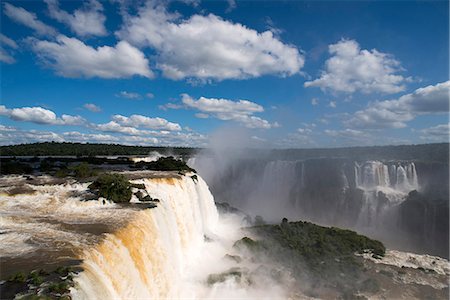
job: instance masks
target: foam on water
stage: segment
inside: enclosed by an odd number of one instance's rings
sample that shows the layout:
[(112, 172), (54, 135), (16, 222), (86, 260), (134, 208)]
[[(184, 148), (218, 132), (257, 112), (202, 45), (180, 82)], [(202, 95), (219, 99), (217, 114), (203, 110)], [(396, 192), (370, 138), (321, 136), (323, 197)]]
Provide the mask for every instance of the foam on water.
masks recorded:
[[(60, 248), (64, 245), (72, 250), (91, 244), (97, 240), (95, 235), (79, 230), (72, 226), (69, 231), (70, 224), (94, 224), (98, 223), (114, 225), (125, 219), (126, 210), (120, 209), (114, 204), (100, 201), (81, 201), (81, 193), (86, 191), (88, 183), (82, 184), (73, 182), (59, 185), (32, 185), (34, 192), (29, 194), (10, 195), (6, 193), (0, 193), (0, 218), (2, 234), (0, 234), (0, 254), (4, 257), (13, 257), (41, 249), (49, 249), (53, 250), (56, 245)], [(2, 183), (9, 180), (9, 178), (3, 178)]]

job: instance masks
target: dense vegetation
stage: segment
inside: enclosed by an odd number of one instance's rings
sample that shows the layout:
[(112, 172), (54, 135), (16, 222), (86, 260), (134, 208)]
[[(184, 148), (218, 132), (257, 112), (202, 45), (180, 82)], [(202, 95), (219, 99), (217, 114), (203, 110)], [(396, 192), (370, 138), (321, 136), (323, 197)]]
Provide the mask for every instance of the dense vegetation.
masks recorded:
[(85, 179), (95, 176), (104, 169), (113, 170), (115, 167), (118, 171), (127, 169), (132, 170), (176, 171), (181, 172), (197, 172), (191, 168), (182, 160), (170, 156), (168, 157), (160, 157), (157, 161), (149, 162), (142, 162), (135, 163), (130, 159), (126, 157), (111, 158), (91, 157), (44, 157), (46, 158), (32, 157), (28, 158), (22, 157), (5, 157), (1, 159), (1, 174), (5, 175), (10, 174), (32, 174), (37, 172), (42, 174), (46, 174), (62, 178), (70, 176), (80, 179)]
[(309, 287), (311, 296), (315, 296), (314, 289), (333, 288), (343, 293), (365, 289), (368, 282), (364, 272), (364, 267), (359, 258), (353, 254), (357, 252), (371, 251), (375, 257), (385, 256), (385, 247), (381, 242), (373, 240), (349, 230), (324, 227), (307, 222), (289, 222), (285, 218), (280, 225), (264, 225), (251, 227), (247, 229), (251, 235), (259, 237), (255, 240), (245, 236), (233, 245), (239, 249), (248, 249), (252, 256), (252, 260), (262, 262), (267, 258), (285, 267), (301, 282), (307, 282), (311, 283)]
[(188, 156), (193, 154), (199, 149), (182, 147), (156, 147), (130, 146), (115, 144), (92, 144), (88, 143), (84, 144), (80, 143), (69, 143), (43, 142), (45, 143), (22, 144), (18, 145), (4, 146), (0, 146), (0, 154), (3, 156), (78, 156), (129, 155), (147, 155), (152, 152), (155, 151), (165, 155), (173, 155)]
[(288, 222), (285, 218), (280, 225), (265, 225), (255, 226), (249, 229), (251, 231), (262, 237), (274, 240), (283, 247), (294, 249), (303, 257), (314, 264), (318, 258), (334, 256), (333, 257), (350, 255), (356, 252), (361, 252), (365, 250), (371, 250), (375, 256), (384, 256), (385, 252), (385, 247), (381, 242), (374, 240), (362, 235), (360, 235), (353, 231), (332, 227), (323, 227), (312, 223), (299, 221), (297, 222)]
[(99, 176), (94, 182), (90, 184), (88, 188), (99, 196), (107, 199), (117, 203), (125, 203), (131, 201), (132, 191), (132, 185), (124, 175), (118, 174), (110, 173), (106, 173)]
[(157, 161), (147, 162), (140, 161), (132, 166), (137, 169), (143, 169), (159, 171), (168, 171), (191, 172), (197, 172), (191, 168), (182, 160), (178, 160), (171, 156), (167, 157), (160, 157)]

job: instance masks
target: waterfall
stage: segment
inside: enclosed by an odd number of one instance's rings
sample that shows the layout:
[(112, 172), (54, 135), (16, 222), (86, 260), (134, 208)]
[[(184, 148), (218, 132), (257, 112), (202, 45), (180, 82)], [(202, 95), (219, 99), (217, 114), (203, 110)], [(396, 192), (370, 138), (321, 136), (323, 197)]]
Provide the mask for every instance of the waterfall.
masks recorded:
[[(48, 269), (80, 263), (81, 271), (73, 276), (74, 286), (70, 288), (71, 299), (287, 299), (285, 284), (264, 275), (252, 273), (260, 268), (260, 263), (230, 260), (227, 256), (234, 255), (242, 257), (243, 253), (233, 247), (234, 243), (245, 235), (242, 229), (242, 215), (219, 216), (211, 193), (200, 175), (187, 174), (182, 176), (172, 173), (148, 172), (151, 178), (135, 179), (129, 181), (146, 186), (140, 192), (147, 193), (154, 199), (159, 199), (157, 207), (149, 209), (133, 195), (130, 203), (115, 203), (102, 199), (87, 201), (89, 183), (80, 183), (70, 179), (61, 184), (55, 184), (52, 178), (40, 177), (41, 185), (32, 185), (33, 189), (21, 194), (6, 193), (16, 183), (28, 187), (26, 179), (15, 176), (4, 177), (2, 186), (6, 187), (0, 195), (0, 223), (2, 227), (0, 238), (0, 252), (2, 256), (2, 264), (7, 263), (6, 272), (14, 274), (20, 264), (30, 270), (42, 268)], [(238, 280), (232, 275), (225, 280), (212, 283), (208, 281), (209, 275), (226, 273), (239, 266), (252, 281)], [(125, 174), (132, 178), (147, 176), (142, 172), (130, 172)]]
[(391, 164), (378, 161), (368, 161), (360, 165), (355, 162), (354, 168), (355, 176), (355, 186), (363, 191), (362, 201), (357, 223), (358, 228), (369, 228), (373, 231), (373, 228), (382, 225), (385, 221), (385, 215), (391, 207), (400, 204), (406, 197), (408, 192), (419, 188), (415, 166), (413, 162)]
[(213, 198), (205, 182), (199, 176), (196, 180), (184, 175), (181, 179), (169, 178), (161, 178), (137, 180), (135, 182), (144, 184), (151, 197), (161, 199), (157, 208), (143, 210), (131, 215), (128, 225), (111, 234), (107, 234), (106, 238), (96, 246), (85, 250), (82, 255), (83, 261), (82, 265), (83, 271), (75, 279), (76, 285), (72, 292), (74, 299), (142, 299), (181, 298), (189, 294), (189, 289), (179, 283), (188, 282), (186, 271), (187, 262), (200, 254), (198, 250), (204, 242), (204, 235), (212, 233), (216, 225), (218, 217)]
[[(256, 208), (248, 209), (248, 211), (252, 211), (256, 214), (265, 215), (270, 215), (275, 216), (274, 220), (279, 220), (285, 216), (289, 217), (290, 216), (283, 213), (294, 204), (291, 201), (293, 189), (300, 181), (300, 185), (304, 186), (303, 178), (298, 179), (297, 170), (297, 162), (293, 161), (270, 161), (265, 166), (264, 171), (260, 179), (260, 183), (254, 191), (249, 195), (249, 202), (257, 202), (258, 204)], [(300, 177), (304, 172), (304, 167), (301, 163), (300, 170)], [(272, 204), (276, 201), (277, 203), (276, 207)]]
[(354, 166), (355, 178), (355, 183), (356, 187), (366, 190), (373, 190), (379, 188), (389, 188), (399, 190), (406, 192), (419, 188), (418, 183), (415, 165), (414, 162), (393, 164), (388, 164), (378, 161), (369, 161), (359, 165), (356, 161)]
[(305, 164), (303, 162), (299, 165), (301, 165), (301, 180), (300, 178), (301, 186), (299, 187), (304, 188), (305, 186)]
[[(189, 161), (206, 180), (214, 192), (216, 199), (220, 202), (228, 202), (232, 205), (242, 210), (258, 214), (269, 221), (275, 221), (281, 218), (286, 217), (293, 219), (308, 219), (318, 222), (326, 222), (333, 219), (337, 225), (342, 224), (352, 226), (356, 224), (369, 224), (366, 222), (357, 222), (362, 216), (372, 215), (374, 224), (382, 220), (376, 219), (390, 208), (402, 202), (410, 191), (419, 189), (416, 168), (414, 162), (392, 161), (359, 161), (332, 159), (309, 159), (301, 161), (277, 160), (248, 160), (238, 159), (218, 166), (220, 176), (213, 172), (216, 168), (211, 157), (205, 157), (199, 156)], [(367, 210), (369, 206), (375, 209), (370, 215)], [(364, 197), (358, 193), (364, 193)]]
[(353, 163), (355, 164), (354, 170), (355, 184), (356, 187), (359, 187), (361, 184), (360, 180), (359, 175), (361, 171), (360, 170), (360, 166), (357, 162)]
[(359, 164), (355, 163), (355, 185), (360, 188), (367, 189), (371, 189), (375, 188), (379, 186), (384, 187), (388, 187), (391, 185), (390, 180), (388, 166), (378, 161), (368, 161), (363, 164), (362, 167)]

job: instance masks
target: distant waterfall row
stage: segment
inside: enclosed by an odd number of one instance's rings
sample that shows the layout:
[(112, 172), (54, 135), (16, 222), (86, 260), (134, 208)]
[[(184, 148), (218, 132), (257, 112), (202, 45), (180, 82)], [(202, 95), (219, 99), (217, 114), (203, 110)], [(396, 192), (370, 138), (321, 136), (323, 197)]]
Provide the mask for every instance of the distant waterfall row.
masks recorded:
[(418, 179), (415, 165), (413, 162), (388, 164), (377, 161), (371, 161), (360, 164), (355, 161), (355, 183), (357, 187), (365, 189), (373, 189), (377, 187), (389, 187), (398, 190), (407, 192), (419, 188)]
[[(377, 160), (357, 161), (350, 158), (313, 158), (302, 160), (272, 160), (260, 157), (216, 155), (203, 155), (191, 160), (191, 164), (207, 182), (217, 202), (226, 202), (248, 213), (262, 216), (267, 222), (279, 222), (284, 216), (291, 220), (306, 220), (326, 225), (351, 228), (379, 239), (391, 245), (405, 246), (409, 249), (427, 249), (435, 253), (447, 253), (448, 229), (448, 218), (445, 214), (448, 210), (448, 165), (430, 161), (381, 161)], [(425, 239), (430, 242), (421, 243)]]
[(263, 216), (266, 220), (275, 222), (284, 217), (292, 219), (305, 219), (326, 224), (368, 229), (372, 229), (383, 225), (394, 208), (407, 198), (408, 192), (419, 189), (419, 179), (414, 162), (398, 161), (394, 162), (368, 161), (359, 162), (346, 159), (311, 159), (300, 161), (290, 161), (278, 160), (270, 161), (245, 159), (232, 162), (219, 169), (217, 159), (205, 158), (199, 160), (191, 160), (192, 166), (198, 170), (208, 183), (218, 201), (228, 202), (237, 207), (254, 214)]
[[(342, 189), (350, 187), (349, 182), (353, 181), (353, 187), (369, 190), (380, 188), (390, 188), (403, 192), (407, 192), (419, 189), (418, 178), (416, 168), (414, 162), (405, 162), (385, 163), (378, 161), (368, 161), (364, 162), (354, 162), (354, 178), (349, 178), (348, 171), (348, 163), (342, 165), (339, 171), (339, 181), (342, 185)], [(269, 191), (285, 190), (286, 185), (296, 184), (303, 189), (309, 175), (307, 170), (311, 168), (311, 163), (302, 161), (270, 161), (265, 166), (262, 178), (263, 186), (268, 187)]]

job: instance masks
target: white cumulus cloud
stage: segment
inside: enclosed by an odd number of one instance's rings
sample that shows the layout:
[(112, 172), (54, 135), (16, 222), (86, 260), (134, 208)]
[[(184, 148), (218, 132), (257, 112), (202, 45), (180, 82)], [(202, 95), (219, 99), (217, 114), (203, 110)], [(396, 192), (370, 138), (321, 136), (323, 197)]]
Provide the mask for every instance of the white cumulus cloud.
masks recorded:
[(260, 33), (243, 25), (225, 20), (213, 14), (205, 15), (194, 15), (187, 19), (181, 19), (179, 15), (169, 13), (164, 6), (148, 2), (146, 6), (139, 9), (138, 15), (127, 17), (121, 30), (116, 33), (118, 37), (141, 47), (151, 47), (157, 51), (157, 66), (162, 72), (165, 77), (176, 80), (187, 78), (194, 78), (202, 81), (210, 80), (239, 79), (257, 77), (268, 74), (274, 74), (285, 76), (296, 74), (303, 67), (304, 57), (295, 46), (285, 44), (275, 37), (271, 31), (267, 31)]
[(76, 142), (107, 143), (120, 142), (120, 138), (119, 137), (107, 134), (93, 134), (83, 133), (76, 131), (73, 131), (69, 132), (65, 132), (61, 134), (62, 137), (65, 141)]
[(234, 101), (226, 99), (221, 99), (200, 97), (197, 101), (187, 94), (182, 94), (182, 102), (186, 107), (199, 110), (201, 115), (197, 117), (204, 118), (207, 116), (213, 116), (221, 120), (231, 120), (242, 124), (248, 128), (263, 128), (267, 129), (275, 127), (279, 127), (279, 123), (271, 123), (268, 121), (253, 115), (253, 114), (264, 111), (264, 108), (260, 105), (247, 100), (242, 100)]
[(320, 77), (314, 80), (305, 82), (305, 87), (318, 87), (324, 90), (329, 90), (335, 92), (354, 93), (352, 92), (370, 93), (374, 92), (387, 93), (395, 93), (403, 91), (405, 88), (404, 83), (410, 80), (410, 79), (398, 74), (402, 69), (399, 62), (392, 55), (380, 52), (375, 49), (369, 50), (361, 49), (359, 44), (354, 40), (343, 40), (329, 46), (329, 53), (333, 56), (325, 62), (325, 70), (323, 70)]
[[(196, 132), (191, 129), (182, 130), (179, 124), (170, 122), (162, 118), (152, 118), (140, 115), (132, 115), (128, 117), (120, 115), (113, 115), (111, 121), (106, 123), (91, 123), (79, 116), (75, 116), (64, 114), (59, 117), (52, 111), (41, 107), (26, 107), (10, 109), (0, 104), (0, 115), (18, 121), (24, 121), (47, 125), (75, 125), (79, 126), (85, 130), (89, 130), (89, 133), (77, 131), (73, 131), (57, 133), (51, 131), (29, 130), (23, 130), (18, 128), (6, 126), (0, 124), (0, 145), (50, 141), (117, 143), (131, 145), (150, 145), (173, 146), (193, 146), (197, 147), (206, 146), (208, 136)], [(138, 128), (147, 128), (145, 130)]]
[(132, 115), (128, 117), (120, 115), (114, 115), (112, 118), (113, 121), (124, 126), (139, 128), (140, 127), (158, 130), (162, 130), (177, 131), (181, 130), (181, 126), (179, 124), (170, 122), (165, 119), (159, 117), (151, 118), (146, 116), (140, 115)]
[(135, 128), (127, 126), (123, 126), (120, 124), (114, 121), (110, 121), (110, 122), (102, 124), (91, 124), (91, 127), (96, 130), (102, 131), (104, 132), (119, 133), (131, 135), (139, 135), (144, 133)]
[(63, 114), (59, 119), (54, 112), (50, 110), (40, 107), (29, 107), (15, 108), (11, 109), (7, 108), (3, 105), (0, 105), (0, 116), (5, 116), (15, 121), (33, 122), (37, 124), (58, 125), (81, 125), (86, 123), (86, 120), (80, 116), (75, 116)]
[(149, 63), (142, 52), (125, 41), (118, 42), (115, 47), (105, 46), (94, 48), (85, 44), (80, 40), (62, 35), (58, 35), (55, 42), (38, 40), (34, 40), (32, 46), (37, 55), (43, 60), (43, 62), (55, 70), (57, 74), (66, 77), (84, 77), (89, 78), (93, 77), (108, 78), (126, 78), (137, 75), (150, 78), (154, 75), (149, 68)]
[(0, 145), (7, 145), (27, 143), (55, 141), (56, 142), (65, 142), (64, 138), (60, 135), (56, 133), (48, 131), (31, 130), (25, 131), (27, 130), (22, 130), (15, 128), (11, 130), (8, 128), (4, 128), (0, 127)]
[(87, 103), (83, 105), (84, 108), (92, 112), (101, 112), (101, 108), (98, 106), (92, 103)]
[(35, 14), (28, 11), (21, 7), (17, 7), (9, 3), (4, 3), (4, 13), (15, 22), (30, 28), (40, 35), (45, 36), (52, 36), (57, 34), (56, 30), (40, 21)]
[(448, 123), (446, 124), (442, 124), (420, 130), (420, 139), (427, 141), (434, 142), (449, 142), (450, 132), (450, 128)]
[(103, 7), (101, 3), (95, 0), (91, 0), (85, 3), (82, 8), (76, 10), (71, 14), (59, 8), (58, 0), (44, 0), (47, 4), (50, 16), (60, 22), (69, 26), (71, 30), (79, 36), (103, 36), (107, 34), (107, 31), (104, 25), (106, 18), (103, 13)]
[(449, 112), (449, 103), (450, 81), (440, 83), (417, 89), (412, 93), (404, 95), (397, 99), (393, 100), (380, 101), (369, 104), (367, 108), (356, 112), (348, 119), (343, 122), (348, 126), (366, 128), (402, 128), (407, 126), (406, 122), (413, 120), (417, 115), (432, 114), (443, 114)]

